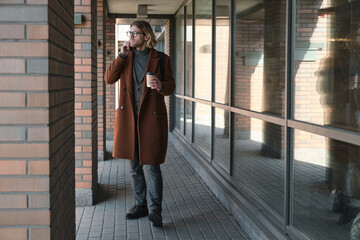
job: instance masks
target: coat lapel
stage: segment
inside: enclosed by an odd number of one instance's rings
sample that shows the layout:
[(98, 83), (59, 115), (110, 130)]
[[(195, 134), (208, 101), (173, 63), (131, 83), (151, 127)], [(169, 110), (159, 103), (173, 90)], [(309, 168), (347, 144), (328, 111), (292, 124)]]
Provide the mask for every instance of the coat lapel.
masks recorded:
[(129, 65), (128, 63), (127, 68), (125, 74), (126, 84), (127, 90), (132, 98), (132, 103), (133, 101), (133, 96), (134, 98), (133, 89), (133, 63), (134, 53), (132, 52), (128, 57)]
[[(134, 109), (134, 89), (133, 74), (134, 56), (134, 52), (133, 52), (129, 54), (127, 61), (129, 61), (129, 64), (126, 65), (125, 74), (125, 86), (130, 97), (130, 100), (131, 108)], [(120, 89), (120, 95), (122, 89)]]
[[(147, 65), (145, 71), (145, 78), (147, 72), (157, 73), (157, 68), (159, 60), (158, 54), (156, 50), (154, 49), (150, 49), (149, 57)], [(142, 103), (146, 96), (148, 91), (151, 90), (151, 89), (146, 86), (146, 81), (144, 81), (142, 94), (140, 104), (140, 110), (141, 108)], [(158, 76), (157, 76), (158, 78), (160, 77)]]

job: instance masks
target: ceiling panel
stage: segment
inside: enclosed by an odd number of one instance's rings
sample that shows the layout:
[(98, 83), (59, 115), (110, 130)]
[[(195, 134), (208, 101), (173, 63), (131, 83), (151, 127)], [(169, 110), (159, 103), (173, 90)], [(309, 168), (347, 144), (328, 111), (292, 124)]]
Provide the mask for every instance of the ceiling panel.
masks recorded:
[[(116, 20), (116, 24), (121, 25), (128, 25), (132, 24), (135, 20), (138, 20), (134, 18), (117, 18)], [(146, 21), (147, 21), (152, 25), (159, 25), (161, 26), (165, 24), (167, 20), (168, 19), (146, 19)]]
[(115, 14), (136, 14), (137, 12), (138, 5), (148, 5), (148, 14), (160, 14), (162, 15), (175, 14), (178, 9), (181, 5), (183, 1), (184, 0), (152, 0), (148, 1), (144, 0), (106, 0), (108, 8), (108, 13)]

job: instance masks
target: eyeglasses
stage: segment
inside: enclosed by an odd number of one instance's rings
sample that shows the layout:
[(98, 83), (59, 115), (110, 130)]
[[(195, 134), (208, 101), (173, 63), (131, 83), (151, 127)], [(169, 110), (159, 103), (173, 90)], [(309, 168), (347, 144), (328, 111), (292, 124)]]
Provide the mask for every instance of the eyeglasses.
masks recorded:
[(139, 34), (143, 34), (145, 33), (141, 33), (134, 31), (127, 31), (126, 33), (128, 37), (132, 36), (135, 37)]

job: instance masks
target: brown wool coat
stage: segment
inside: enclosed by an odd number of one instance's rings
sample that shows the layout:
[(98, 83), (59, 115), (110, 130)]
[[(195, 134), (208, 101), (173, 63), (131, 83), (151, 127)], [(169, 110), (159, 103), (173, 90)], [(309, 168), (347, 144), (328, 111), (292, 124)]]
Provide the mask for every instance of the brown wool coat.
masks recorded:
[(168, 138), (168, 133), (167, 114), (164, 97), (172, 94), (175, 88), (175, 83), (171, 66), (170, 58), (165, 54), (165, 64), (163, 77), (161, 74), (160, 60), (158, 53), (155, 49), (150, 49), (149, 58), (145, 72), (151, 72), (156, 73), (157, 78), (162, 82), (163, 88), (162, 92), (157, 92), (156, 89), (147, 88), (144, 81), (137, 123), (135, 123), (134, 111), (133, 66), (133, 60), (134, 54), (132, 51), (125, 60), (118, 56), (107, 70), (105, 74), (105, 82), (111, 85), (120, 79), (119, 102), (119, 107), (115, 112), (116, 117), (114, 131), (114, 136), (113, 157), (133, 160), (135, 153), (135, 124), (137, 124), (138, 130), (139, 156), (139, 161), (140, 165), (153, 164), (160, 164), (164, 162), (166, 154)]

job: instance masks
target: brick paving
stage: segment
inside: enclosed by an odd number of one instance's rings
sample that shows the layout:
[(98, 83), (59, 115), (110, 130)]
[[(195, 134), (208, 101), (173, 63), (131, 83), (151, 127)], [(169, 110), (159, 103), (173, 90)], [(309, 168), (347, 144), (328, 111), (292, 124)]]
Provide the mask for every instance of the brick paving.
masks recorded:
[(76, 222), (77, 240), (90, 239), (99, 239), (103, 240), (118, 239), (192, 239), (196, 240), (207, 239), (234, 239), (241, 240), (250, 239), (231, 214), (222, 205), (202, 180), (186, 162), (173, 146), (169, 143), (166, 163), (162, 165), (164, 181), (163, 220), (164, 228), (154, 228), (146, 217), (135, 220), (125, 220), (126, 211), (134, 204), (131, 185), (128, 160), (111, 159), (99, 163), (99, 190), (95, 206), (76, 208)]

